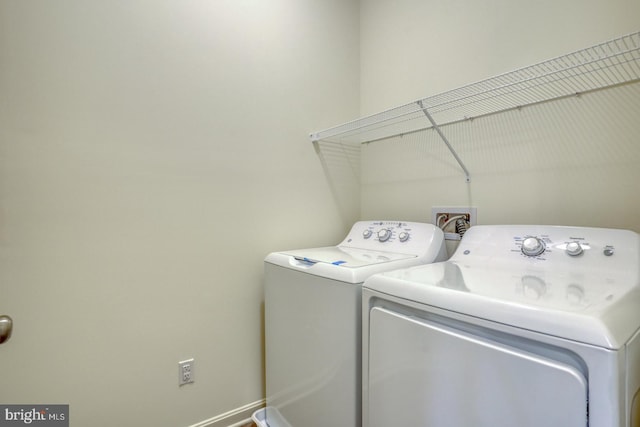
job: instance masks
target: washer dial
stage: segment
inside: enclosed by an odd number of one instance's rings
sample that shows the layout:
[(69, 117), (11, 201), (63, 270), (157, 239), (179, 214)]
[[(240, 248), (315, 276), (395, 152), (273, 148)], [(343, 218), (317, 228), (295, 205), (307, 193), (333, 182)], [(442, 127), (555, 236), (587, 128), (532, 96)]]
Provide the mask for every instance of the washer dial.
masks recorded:
[(537, 237), (529, 236), (524, 239), (522, 243), (522, 247), (521, 249), (523, 254), (527, 256), (533, 257), (537, 256), (541, 254), (545, 251), (545, 245), (543, 241)]
[(388, 241), (392, 234), (391, 230), (387, 229), (380, 229), (382, 230), (378, 231), (378, 238), (380, 242), (383, 242)]
[(402, 232), (400, 232), (399, 237), (400, 242), (404, 242), (408, 240), (410, 236), (410, 235), (408, 232), (404, 231)]
[(568, 255), (573, 256), (578, 256), (582, 254), (583, 253), (583, 249), (579, 242), (569, 242), (566, 246), (565, 250)]

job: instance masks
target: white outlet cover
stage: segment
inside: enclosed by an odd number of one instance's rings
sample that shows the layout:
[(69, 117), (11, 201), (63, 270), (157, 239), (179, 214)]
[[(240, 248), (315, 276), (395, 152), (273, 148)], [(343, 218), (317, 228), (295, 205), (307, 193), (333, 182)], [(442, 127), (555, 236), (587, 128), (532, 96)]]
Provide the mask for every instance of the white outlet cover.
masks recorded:
[(194, 382), (194, 358), (178, 362), (178, 371), (179, 385), (182, 385)]

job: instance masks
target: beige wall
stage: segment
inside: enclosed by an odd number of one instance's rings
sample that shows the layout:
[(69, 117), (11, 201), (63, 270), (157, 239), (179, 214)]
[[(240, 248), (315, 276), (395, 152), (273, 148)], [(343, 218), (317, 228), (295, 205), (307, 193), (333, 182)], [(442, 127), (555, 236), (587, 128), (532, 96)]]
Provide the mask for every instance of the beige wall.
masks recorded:
[[(59, 2), (7, 0), (0, 3), (0, 314), (10, 314), (16, 322), (12, 339), (0, 347), (0, 403), (69, 403), (74, 426), (187, 426), (262, 399), (262, 259), (268, 252), (295, 247), (333, 244), (341, 238), (358, 214), (358, 194), (337, 197), (307, 136), (314, 128), (346, 120), (358, 114), (358, 9), (356, 1), (332, 0), (125, 1), (111, 2), (72, 0)], [(196, 358), (196, 383), (178, 388), (177, 361), (192, 357)]]
[[(364, 0), (178, 1), (89, 2), (81, 0), (48, 2), (0, 1), (0, 314), (11, 314), (16, 324), (13, 339), (0, 347), (0, 403), (71, 403), (73, 425), (107, 426), (118, 425), (188, 426), (263, 398), (261, 346), (262, 258), (272, 250), (336, 243), (357, 217), (429, 220), (431, 205), (477, 205), (480, 223), (559, 223), (632, 228), (639, 232), (637, 184), (640, 180), (638, 87), (626, 87), (445, 128), (472, 173), (472, 183), (467, 185), (452, 158), (433, 133), (361, 147), (361, 151), (322, 145), (317, 153), (308, 142), (307, 133), (564, 53), (635, 30), (640, 10), (636, 0), (445, 2)], [(177, 387), (177, 361), (196, 358), (196, 384)], [(353, 181), (361, 174), (362, 193)]]
[[(466, 183), (462, 172), (435, 132), (430, 131), (407, 137), (362, 146), (362, 218), (401, 217), (413, 220), (429, 220), (432, 206), (477, 206), (478, 222), (484, 224), (516, 223), (555, 224), (626, 228), (640, 231), (640, 199), (637, 188), (640, 178), (640, 85), (636, 84), (443, 127), (444, 132), (470, 171), (471, 183)], [(638, 30), (640, 5), (637, 1), (569, 0), (536, 2), (495, 0), (484, 2), (457, 0), (444, 2), (407, 0), (392, 2), (380, 0), (362, 0), (361, 5), (361, 114), (369, 114), (545, 60)]]

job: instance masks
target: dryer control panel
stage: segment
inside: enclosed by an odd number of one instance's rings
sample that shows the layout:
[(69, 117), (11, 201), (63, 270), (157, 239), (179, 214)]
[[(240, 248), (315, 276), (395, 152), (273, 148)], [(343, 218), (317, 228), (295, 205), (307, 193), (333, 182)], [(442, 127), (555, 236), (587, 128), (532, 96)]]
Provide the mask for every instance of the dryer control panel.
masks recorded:
[(365, 284), (366, 288), (415, 302), (533, 331), (544, 333), (606, 348), (618, 349), (635, 333), (640, 323), (640, 234), (628, 230), (535, 225), (501, 226), (472, 226), (466, 233), (449, 261), (401, 270), (391, 271), (371, 277)]
[(598, 312), (614, 305), (639, 284), (640, 239), (637, 233), (627, 230), (578, 227), (547, 226), (474, 226), (466, 233), (456, 252), (450, 259), (451, 263), (464, 277), (464, 286), (469, 292), (502, 301), (534, 306), (540, 310), (545, 309), (569, 312)]
[(640, 255), (637, 233), (627, 230), (579, 227), (551, 226), (533, 226), (520, 225), (516, 226), (474, 226), (465, 235), (452, 259), (465, 262), (498, 263), (506, 262), (510, 264), (539, 265), (549, 264), (559, 268), (564, 265), (568, 267), (577, 266), (584, 268), (608, 269), (622, 271), (636, 265)]

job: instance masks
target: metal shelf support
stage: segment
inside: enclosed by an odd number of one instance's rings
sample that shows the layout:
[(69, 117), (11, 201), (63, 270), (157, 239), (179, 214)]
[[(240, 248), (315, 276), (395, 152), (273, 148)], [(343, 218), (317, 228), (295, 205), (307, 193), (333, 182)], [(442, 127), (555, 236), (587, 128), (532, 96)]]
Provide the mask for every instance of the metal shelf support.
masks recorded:
[(434, 130), (435, 130), (446, 145), (449, 150), (464, 172), (466, 181), (468, 184), (470, 181), (470, 175), (468, 170), (454, 149), (433, 118), (429, 113), (426, 107), (424, 107), (423, 102), (420, 100), (416, 102), (424, 114), (430, 122)]

